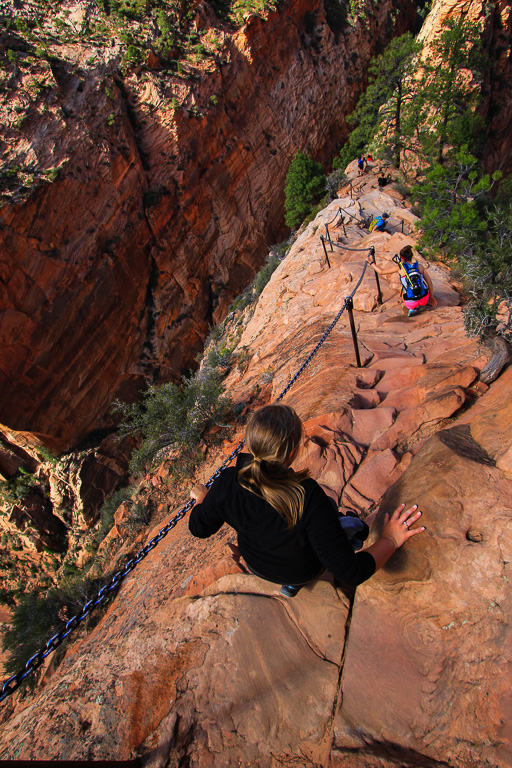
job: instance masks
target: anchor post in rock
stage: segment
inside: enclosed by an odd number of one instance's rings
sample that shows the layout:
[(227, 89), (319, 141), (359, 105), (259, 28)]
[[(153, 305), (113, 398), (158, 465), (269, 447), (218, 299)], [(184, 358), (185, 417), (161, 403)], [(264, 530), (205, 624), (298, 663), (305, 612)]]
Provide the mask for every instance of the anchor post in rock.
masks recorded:
[(353, 301), (352, 297), (348, 297), (346, 301), (346, 307), (348, 312), (351, 331), (355, 354), (357, 367), (360, 368), (362, 367), (361, 362), (358, 345), (357, 334), (354, 321), (353, 312)]

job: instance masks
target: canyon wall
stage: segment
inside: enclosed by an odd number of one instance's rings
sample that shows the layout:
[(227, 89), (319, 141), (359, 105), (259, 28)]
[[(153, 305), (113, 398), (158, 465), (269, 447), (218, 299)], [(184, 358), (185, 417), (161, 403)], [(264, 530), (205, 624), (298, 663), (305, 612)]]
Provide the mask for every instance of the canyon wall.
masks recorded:
[(437, 36), (448, 19), (461, 17), (479, 24), (482, 30), (482, 48), (489, 60), (489, 67), (486, 79), (482, 86), (483, 105), (482, 110), (486, 123), (487, 139), (484, 149), (484, 162), (489, 173), (499, 170), (508, 175), (512, 170), (512, 59), (511, 54), (512, 32), (512, 5), (509, 0), (499, 0), (495, 3), (482, 2), (482, 0), (469, 0), (465, 2), (458, 0), (434, 0), (431, 10), (422, 28), (419, 39), (426, 44)]
[[(305, 441), (294, 468), (310, 467), (313, 477), (330, 489), (341, 510), (352, 509), (378, 527), (400, 502), (419, 504), (426, 531), (408, 541), (378, 573), (354, 591), (333, 586), (327, 575), (289, 599), (280, 594), (280, 587), (243, 571), (234, 562), (228, 545), (236, 536), (227, 525), (206, 541), (189, 535), (185, 518), (136, 566), (92, 632), (75, 634), (60, 665), (48, 659), (34, 696), (16, 693), (0, 706), (0, 759), (125, 760), (139, 756), (146, 768), (236, 768), (240, 766), (326, 768), (510, 768), (512, 753), (510, 651), (512, 532), (512, 369), (488, 387), (477, 379), (487, 359), (483, 349), (466, 335), (457, 284), (446, 267), (438, 262), (428, 265), (438, 305), (410, 318), (404, 312), (396, 274), (381, 281), (381, 305), (374, 273), (367, 268), (353, 303), (363, 368), (355, 365), (350, 328), (346, 312), (285, 397), (305, 421)], [(253, 307), (236, 312), (226, 336), (239, 324), (244, 329), (236, 353), (247, 352), (244, 371), (234, 360), (225, 382), (236, 401), (254, 407), (275, 399), (317, 343), (362, 275), (367, 251), (373, 245), (379, 266), (388, 268), (399, 248), (416, 242), (410, 232), (417, 218), (392, 185), (379, 190), (375, 174), (358, 177), (354, 162), (350, 174), (360, 189), (355, 201), (348, 186), (299, 236)], [(140, 544), (154, 536), (184, 503), (189, 489), (168, 484), (173, 462), (168, 456), (147, 478), (146, 486), (162, 519)], [(125, 563), (127, 539), (123, 507), (107, 540), (113, 566)], [(229, 442), (210, 451), (196, 478), (203, 483), (242, 436), (232, 431)], [(369, 232), (362, 225), (369, 212), (390, 211), (389, 232)], [(357, 250), (332, 249), (329, 265), (319, 237), (328, 221), (334, 242)], [(351, 215), (344, 227), (332, 224), (340, 205)]]
[[(14, 168), (29, 164), (46, 173), (41, 182), (22, 197), (14, 195), (0, 211), (1, 338), (0, 415), (4, 439), (24, 444), (39, 443), (60, 451), (72, 447), (93, 428), (108, 425), (107, 409), (115, 398), (133, 399), (145, 384), (173, 379), (190, 366), (201, 347), (210, 323), (222, 317), (234, 296), (251, 281), (270, 245), (283, 235), (284, 181), (290, 161), (299, 148), (326, 162), (336, 150), (346, 132), (345, 120), (365, 82), (367, 64), (393, 34), (415, 26), (415, 4), (407, 0), (381, 2), (367, 18), (335, 34), (328, 25), (322, 0), (291, 0), (264, 18), (251, 15), (239, 31), (224, 35), (222, 58), (194, 82), (159, 70), (159, 63), (121, 78), (117, 69), (118, 51), (67, 45), (59, 47), (59, 58), (41, 62), (23, 74), (15, 95), (4, 97), (2, 108), (7, 126), (2, 143), (3, 156)], [(21, 128), (18, 113), (24, 98), (31, 103)]]

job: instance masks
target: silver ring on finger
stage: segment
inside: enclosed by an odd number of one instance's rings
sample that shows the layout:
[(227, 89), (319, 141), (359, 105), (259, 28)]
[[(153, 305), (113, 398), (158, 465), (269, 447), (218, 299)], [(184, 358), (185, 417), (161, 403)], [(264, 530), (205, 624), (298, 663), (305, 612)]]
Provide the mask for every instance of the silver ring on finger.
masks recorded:
[(408, 528), (409, 526), (408, 521), (404, 521), (403, 524), (404, 525)]

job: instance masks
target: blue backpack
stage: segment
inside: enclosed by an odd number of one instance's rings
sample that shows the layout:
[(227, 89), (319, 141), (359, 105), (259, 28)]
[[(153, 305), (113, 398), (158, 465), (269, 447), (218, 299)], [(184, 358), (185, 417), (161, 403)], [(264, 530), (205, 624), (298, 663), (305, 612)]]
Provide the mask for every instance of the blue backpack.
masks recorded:
[(404, 299), (411, 300), (419, 300), (428, 294), (428, 287), (423, 277), (418, 268), (418, 261), (411, 264), (401, 260), (400, 267), (400, 279), (402, 286), (402, 295)]

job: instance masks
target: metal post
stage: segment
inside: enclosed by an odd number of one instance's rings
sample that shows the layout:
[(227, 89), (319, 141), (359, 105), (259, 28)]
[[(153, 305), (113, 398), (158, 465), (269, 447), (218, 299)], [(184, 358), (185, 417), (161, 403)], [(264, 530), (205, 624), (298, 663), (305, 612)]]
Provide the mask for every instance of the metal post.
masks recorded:
[(345, 217), (341, 216), (341, 220), (343, 229), (344, 235), (347, 236), (345, 225), (344, 218)]
[(401, 220), (401, 230), (403, 234), (404, 232), (404, 222), (405, 221)]
[(346, 306), (348, 311), (349, 319), (353, 342), (356, 359), (357, 367), (360, 368), (362, 367), (358, 347), (357, 334), (354, 321), (353, 312), (353, 301), (352, 297), (348, 297), (346, 302)]
[(379, 276), (377, 272), (374, 272), (376, 280), (377, 289), (378, 297), (378, 305), (382, 305), (383, 301), (382, 298), (382, 294), (380, 284)]
[(325, 226), (326, 230), (326, 239), (329, 241), (331, 249), (331, 252), (333, 252), (333, 247), (329, 231), (327, 223)]
[(352, 197), (353, 192), (352, 189), (352, 181), (350, 181), (350, 196)]
[[(383, 303), (379, 277), (378, 273), (374, 270), (375, 277), (376, 281), (378, 296), (378, 304), (381, 305)], [(371, 245), (369, 254), (370, 254), (373, 263), (375, 264), (375, 247)]]
[(331, 267), (327, 251), (325, 245), (325, 241), (323, 236), (320, 236), (321, 241), (323, 246), (324, 251), (328, 267), (329, 268)]

